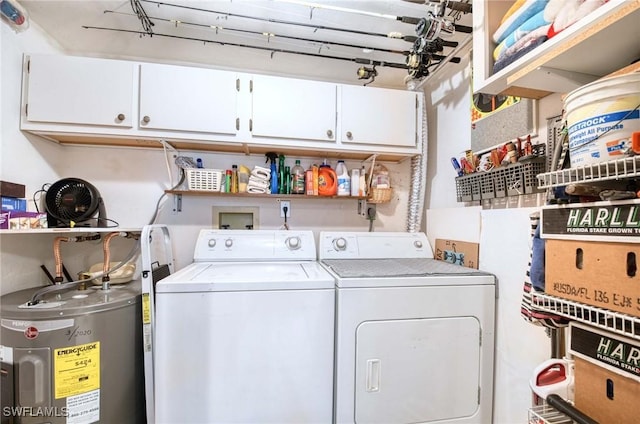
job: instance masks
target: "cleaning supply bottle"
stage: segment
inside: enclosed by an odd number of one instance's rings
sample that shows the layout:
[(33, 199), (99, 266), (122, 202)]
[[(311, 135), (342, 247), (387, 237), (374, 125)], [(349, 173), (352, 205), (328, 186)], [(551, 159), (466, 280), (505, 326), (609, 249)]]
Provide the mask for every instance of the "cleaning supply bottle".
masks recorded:
[(300, 159), (295, 160), (295, 166), (291, 170), (291, 194), (305, 194), (305, 172), (304, 168), (300, 164)]
[(267, 161), (271, 161), (270, 168), (270, 194), (278, 194), (278, 187), (279, 189), (278, 180), (278, 173), (276, 161), (278, 158), (278, 154), (273, 152), (269, 152), (264, 155), (267, 157)]
[(291, 194), (292, 177), (290, 168), (289, 166), (285, 166), (284, 179), (284, 189), (283, 194)]
[(360, 169), (354, 167), (351, 171), (351, 180), (350, 195), (356, 197), (360, 195), (359, 193), (360, 173)]
[(348, 196), (351, 194), (350, 185), (350, 178), (348, 170), (343, 160), (339, 160), (336, 167), (337, 183), (337, 196)]
[(283, 154), (279, 154), (278, 176), (278, 180), (279, 186), (278, 193), (282, 194), (286, 194), (286, 176), (285, 161), (285, 157)]
[(238, 168), (236, 164), (232, 165), (231, 186), (231, 193), (237, 193), (238, 191)]
[(322, 196), (333, 196), (337, 194), (337, 176), (335, 171), (331, 167), (325, 160), (323, 164), (319, 166), (318, 175), (318, 194)]

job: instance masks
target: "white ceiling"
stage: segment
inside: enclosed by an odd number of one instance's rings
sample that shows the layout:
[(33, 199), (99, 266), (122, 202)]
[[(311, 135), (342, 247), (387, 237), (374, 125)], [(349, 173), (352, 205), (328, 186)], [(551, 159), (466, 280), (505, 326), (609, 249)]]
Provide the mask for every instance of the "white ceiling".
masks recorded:
[[(299, 0), (174, 0), (159, 1), (139, 0), (152, 23), (153, 36), (145, 35), (140, 19), (134, 14), (131, 1), (87, 1), (17, 0), (27, 12), (32, 25), (38, 25), (55, 40), (69, 54), (176, 63), (252, 72), (293, 76), (354, 84), (364, 84), (368, 80), (358, 80), (357, 71), (364, 64), (356, 63), (355, 58), (405, 65), (408, 52), (412, 49), (414, 43), (388, 37), (393, 32), (406, 36), (415, 36), (415, 24), (404, 23), (394, 18), (404, 16), (419, 18), (427, 16), (429, 6), (410, 1), (392, 0), (317, 0), (314, 8)], [(386, 87), (405, 88), (408, 70), (377, 65), (378, 75), (372, 85)], [(471, 14), (462, 14), (457, 24), (471, 26)], [(456, 33), (451, 41), (464, 41), (470, 34)], [(442, 55), (449, 55), (455, 48), (445, 47)], [(451, 62), (442, 66), (458, 66)], [(357, 47), (342, 46), (335, 43), (352, 45)], [(276, 36), (264, 36), (265, 31)], [(389, 15), (384, 17), (370, 13)], [(295, 54), (282, 51), (306, 53)]]

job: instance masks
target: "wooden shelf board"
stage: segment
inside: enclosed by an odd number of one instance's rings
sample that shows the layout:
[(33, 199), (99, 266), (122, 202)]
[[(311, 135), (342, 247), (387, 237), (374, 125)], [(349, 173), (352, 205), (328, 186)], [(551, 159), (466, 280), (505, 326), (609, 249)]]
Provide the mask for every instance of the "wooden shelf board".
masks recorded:
[[(309, 147), (295, 147), (272, 144), (252, 144), (237, 142), (214, 142), (162, 139), (178, 150), (231, 153), (246, 155), (257, 154), (264, 154), (271, 151), (284, 153), (288, 156), (310, 157), (351, 160), (365, 160), (375, 154), (378, 161), (399, 163), (418, 154), (417, 152), (398, 153), (380, 152), (368, 145), (365, 150), (333, 150), (336, 146), (329, 146), (321, 150)], [(94, 135), (88, 136), (65, 133), (37, 133), (36, 134), (64, 145), (72, 145), (130, 147), (161, 149), (163, 147), (159, 139), (152, 138), (148, 139), (114, 136), (98, 136)]]
[(325, 199), (353, 199), (362, 200), (367, 199), (366, 197), (356, 196), (318, 196), (294, 194), (246, 193), (230, 193), (211, 191), (189, 190), (165, 190), (165, 193), (178, 195), (201, 196), (222, 196), (244, 198), (257, 198), (290, 199)]

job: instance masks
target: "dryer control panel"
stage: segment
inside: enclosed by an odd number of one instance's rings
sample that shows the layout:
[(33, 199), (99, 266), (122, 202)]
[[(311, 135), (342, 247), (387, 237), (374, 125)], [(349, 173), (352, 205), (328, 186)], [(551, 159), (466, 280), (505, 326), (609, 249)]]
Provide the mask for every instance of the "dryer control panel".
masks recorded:
[(256, 230), (201, 230), (197, 239), (194, 254), (194, 261), (231, 261), (235, 260), (242, 261), (296, 260), (316, 260), (316, 249), (314, 236), (312, 231), (257, 230)]
[(425, 233), (383, 232), (321, 232), (319, 242), (319, 259), (370, 259), (393, 258), (433, 258), (433, 252)]

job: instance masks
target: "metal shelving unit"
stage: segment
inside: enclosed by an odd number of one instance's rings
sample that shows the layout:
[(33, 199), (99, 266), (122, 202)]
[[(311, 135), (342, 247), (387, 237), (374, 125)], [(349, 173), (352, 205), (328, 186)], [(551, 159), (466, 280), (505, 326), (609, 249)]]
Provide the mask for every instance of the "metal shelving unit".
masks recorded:
[(640, 340), (640, 318), (625, 314), (560, 298), (539, 292), (531, 291), (531, 300), (532, 304), (536, 309), (556, 314), (608, 331), (619, 334), (638, 340)]
[(575, 421), (563, 413), (560, 412), (551, 406), (545, 404), (530, 408), (528, 416), (528, 424), (572, 424), (576, 423)]
[(539, 183), (538, 188), (547, 188), (565, 185), (570, 183), (591, 182), (622, 179), (623, 178), (631, 178), (640, 176), (640, 156), (632, 156), (598, 163), (565, 169), (557, 171), (538, 174)]

